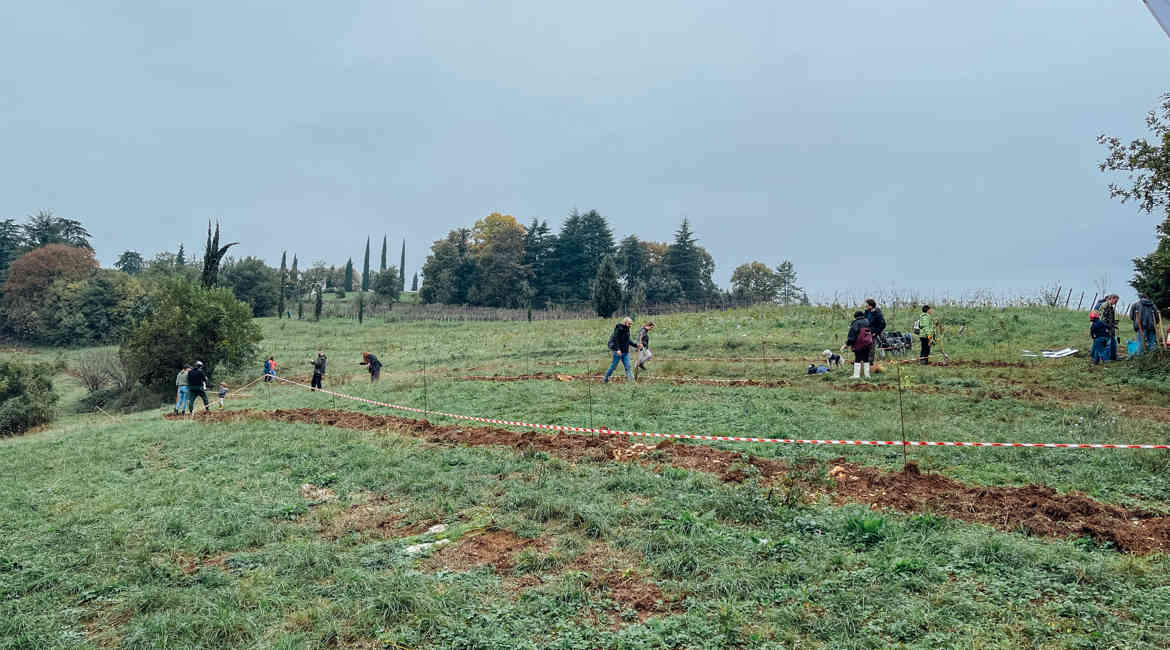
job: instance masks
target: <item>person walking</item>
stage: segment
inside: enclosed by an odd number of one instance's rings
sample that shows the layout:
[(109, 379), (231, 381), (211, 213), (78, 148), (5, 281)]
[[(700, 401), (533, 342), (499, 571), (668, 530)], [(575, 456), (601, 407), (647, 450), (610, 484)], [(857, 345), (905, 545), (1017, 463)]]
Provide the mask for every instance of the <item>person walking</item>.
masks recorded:
[(875, 360), (875, 354), (880, 345), (883, 349), (886, 347), (883, 333), (887, 326), (882, 310), (878, 307), (875, 299), (870, 298), (865, 301), (865, 313), (874, 343), (871, 347), (868, 361), (871, 365)]
[(362, 355), (363, 361), (358, 365), (366, 365), (370, 374), (371, 383), (376, 382), (380, 379), (380, 372), (382, 365), (378, 358), (371, 353), (363, 352)]
[(1100, 319), (1109, 330), (1107, 343), (1106, 356), (1107, 360), (1112, 361), (1117, 361), (1118, 333), (1118, 326), (1116, 310), (1116, 305), (1119, 299), (1118, 294), (1108, 294), (1101, 303), (1101, 307), (1098, 313)]
[(855, 311), (854, 320), (850, 326), (845, 343), (842, 347), (842, 351), (848, 347), (854, 351), (854, 371), (852, 378), (861, 378), (863, 370), (865, 379), (870, 377), (870, 361), (875, 341), (869, 326), (870, 322), (865, 311)]
[(932, 306), (928, 305), (922, 305), (922, 315), (917, 322), (915, 329), (920, 339), (921, 346), (920, 351), (920, 363), (923, 365), (929, 365), (929, 357), (936, 333), (936, 323), (934, 319)]
[(633, 382), (634, 380), (629, 361), (629, 348), (631, 344), (630, 329), (633, 323), (631, 318), (625, 317), (615, 326), (608, 343), (608, 347), (612, 354), (612, 361), (601, 383), (608, 383), (611, 375), (615, 369), (619, 361), (623, 364), (628, 381)]
[(322, 389), (322, 380), (326, 370), (327, 357), (319, 349), (316, 359), (310, 362), (313, 367), (313, 372), (311, 382), (311, 390)]
[(188, 384), (187, 386), (188, 373), (191, 368), (190, 364), (184, 364), (182, 368), (176, 377), (177, 395), (177, 400), (173, 411), (176, 415), (186, 410), (186, 404), (188, 397)]
[(1139, 295), (1139, 301), (1130, 307), (1129, 316), (1133, 322), (1134, 331), (1138, 333), (1138, 356), (1148, 349), (1152, 350), (1158, 347), (1158, 337), (1157, 333), (1161, 324), (1161, 319), (1158, 310), (1151, 300), (1144, 295)]
[(637, 369), (642, 370), (646, 370), (645, 363), (649, 361), (652, 357), (650, 349), (650, 334), (655, 325), (652, 321), (648, 321), (645, 325), (641, 327), (635, 340), (639, 354), (638, 355)]
[(1091, 356), (1093, 366), (1109, 361), (1108, 354), (1109, 327), (1105, 323), (1099, 316), (1098, 312), (1094, 311), (1090, 313), (1090, 337), (1092, 341)]
[(188, 382), (188, 413), (193, 413), (196, 397), (201, 397), (206, 411), (210, 411), (209, 402), (206, 393), (206, 388), (207, 376), (205, 372), (201, 361), (196, 361), (193, 368), (189, 371), (187, 376)]

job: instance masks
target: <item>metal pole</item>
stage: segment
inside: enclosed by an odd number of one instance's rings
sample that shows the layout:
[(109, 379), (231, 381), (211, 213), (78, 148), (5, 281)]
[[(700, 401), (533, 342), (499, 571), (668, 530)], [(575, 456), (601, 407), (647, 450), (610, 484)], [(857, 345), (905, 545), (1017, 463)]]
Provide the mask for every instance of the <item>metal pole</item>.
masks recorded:
[(903, 404), (903, 390), (902, 367), (902, 363), (897, 363), (898, 373), (898, 386), (899, 412), (901, 424), (901, 436), (903, 444), (902, 451), (903, 449), (904, 467), (907, 463), (907, 448), (905, 432), (905, 426)]

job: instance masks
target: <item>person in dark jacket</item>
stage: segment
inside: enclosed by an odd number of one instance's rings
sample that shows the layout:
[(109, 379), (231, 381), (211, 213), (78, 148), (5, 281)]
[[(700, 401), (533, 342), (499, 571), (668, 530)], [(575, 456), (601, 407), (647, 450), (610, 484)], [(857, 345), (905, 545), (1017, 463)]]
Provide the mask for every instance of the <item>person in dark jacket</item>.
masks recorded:
[[(874, 343), (872, 335), (869, 329), (869, 322), (864, 311), (857, 311), (854, 315), (854, 320), (851, 324), (845, 344), (841, 349), (850, 348), (854, 351), (854, 371), (853, 378), (860, 378), (863, 370), (866, 378), (870, 377), (870, 356)], [(868, 344), (864, 343), (868, 338)]]
[(1098, 311), (1100, 320), (1109, 328), (1109, 338), (1107, 342), (1107, 359), (1111, 361), (1117, 361), (1118, 334), (1119, 335), (1116, 309), (1116, 305), (1119, 299), (1118, 294), (1108, 294), (1102, 302), (1100, 310)]
[(327, 357), (319, 350), (316, 358), (311, 363), (313, 367), (313, 372), (311, 382), (311, 387), (313, 390), (322, 388), (322, 380), (326, 370)]
[(371, 383), (378, 381), (380, 378), (380, 372), (382, 365), (378, 358), (370, 353), (364, 352), (362, 353), (363, 361), (359, 364), (368, 366), (369, 374), (370, 372)]
[(646, 370), (645, 364), (654, 356), (650, 350), (650, 334), (654, 328), (654, 322), (648, 321), (639, 331), (634, 341), (637, 345), (638, 353), (637, 369)]
[(1108, 353), (1109, 327), (1104, 321), (1100, 319), (1098, 313), (1094, 311), (1090, 313), (1090, 337), (1092, 341), (1091, 356), (1093, 365), (1109, 361)]
[(628, 381), (633, 382), (634, 380), (629, 361), (629, 350), (631, 343), (631, 334), (630, 329), (633, 323), (631, 318), (625, 317), (615, 327), (609, 341), (609, 348), (612, 352), (612, 362), (601, 383), (608, 383), (610, 377), (619, 361), (623, 364)]
[(879, 345), (884, 345), (884, 340), (883, 333), (887, 326), (882, 310), (878, 307), (875, 299), (871, 298), (866, 300), (865, 313), (874, 343), (871, 347), (868, 362), (872, 364), (875, 359), (875, 354)]
[(1129, 316), (1134, 324), (1134, 331), (1138, 333), (1139, 344), (1138, 349), (1138, 355), (1142, 354), (1146, 350), (1152, 350), (1157, 348), (1158, 342), (1157, 332), (1161, 322), (1160, 315), (1155, 305), (1146, 296), (1141, 295), (1138, 302), (1130, 308)]
[(209, 402), (205, 391), (208, 378), (201, 361), (196, 361), (193, 368), (188, 373), (188, 413), (193, 413), (196, 397), (201, 397), (206, 411), (210, 411)]

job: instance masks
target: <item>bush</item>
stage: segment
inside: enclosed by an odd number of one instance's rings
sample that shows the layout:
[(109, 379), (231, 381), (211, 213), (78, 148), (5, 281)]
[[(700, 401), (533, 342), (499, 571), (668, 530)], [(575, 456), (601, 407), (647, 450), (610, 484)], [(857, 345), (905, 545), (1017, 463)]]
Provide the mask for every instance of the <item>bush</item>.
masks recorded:
[(117, 349), (110, 348), (84, 354), (80, 357), (74, 373), (89, 393), (95, 393), (111, 385), (115, 391), (128, 391), (135, 382), (132, 372)]
[(55, 405), (59, 398), (53, 388), (51, 377), (52, 368), (45, 364), (34, 364), (28, 365), (15, 362), (0, 362), (0, 435), (13, 435), (22, 433), (33, 427), (50, 422), (55, 416)]
[(231, 291), (225, 288), (204, 288), (183, 280), (171, 280), (160, 285), (151, 299), (151, 315), (137, 325), (121, 348), (121, 355), (129, 367), (131, 377), (144, 385), (161, 391), (173, 385), (175, 375), (183, 364), (203, 360), (208, 375), (213, 377), (218, 367), (225, 366), (230, 370), (239, 369), (255, 361), (261, 334), (259, 326), (252, 321), (252, 307), (234, 297)]

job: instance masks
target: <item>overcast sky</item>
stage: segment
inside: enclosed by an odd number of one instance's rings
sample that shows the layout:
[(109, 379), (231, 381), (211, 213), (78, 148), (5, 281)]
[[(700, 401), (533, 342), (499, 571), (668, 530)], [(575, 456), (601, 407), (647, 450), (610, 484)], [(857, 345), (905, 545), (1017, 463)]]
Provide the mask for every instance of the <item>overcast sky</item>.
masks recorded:
[(666, 241), (685, 215), (717, 263), (716, 281), (725, 287), (735, 266), (748, 261), (794, 261), (802, 284), (819, 297), (887, 290), (958, 295), (980, 289), (1024, 294), (1054, 282), (1089, 290), (1103, 274), (1120, 290), (1131, 275), (1130, 258), (1152, 250), (1154, 217), (1109, 199), (1096, 135), (1144, 136), (1144, 115), (1170, 87), (1170, 42), (1139, 0), (805, 2), (628, 2), (220, 2), (38, 0), (0, 4), (0, 217), (23, 217), (44, 208), (87, 225), (104, 266), (124, 251), (202, 250), (208, 217), (221, 218), (226, 238), (243, 241), (236, 255), (258, 255), (276, 265), (283, 248), (307, 261), (359, 262), (366, 236), (391, 238), (394, 265), (405, 237), (408, 275), (416, 271), (433, 241), (496, 210), (558, 226), (570, 209), (596, 209), (609, 218), (617, 236)]

